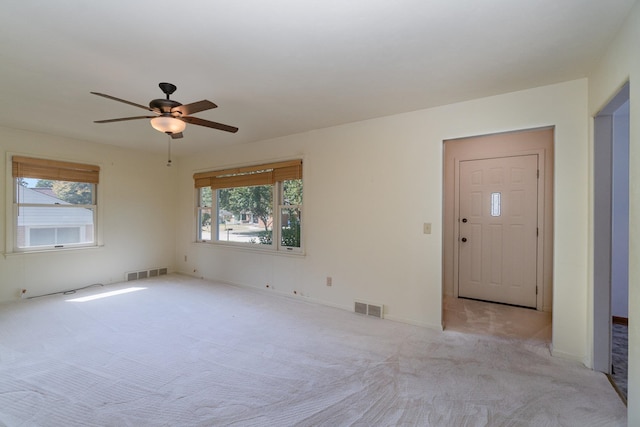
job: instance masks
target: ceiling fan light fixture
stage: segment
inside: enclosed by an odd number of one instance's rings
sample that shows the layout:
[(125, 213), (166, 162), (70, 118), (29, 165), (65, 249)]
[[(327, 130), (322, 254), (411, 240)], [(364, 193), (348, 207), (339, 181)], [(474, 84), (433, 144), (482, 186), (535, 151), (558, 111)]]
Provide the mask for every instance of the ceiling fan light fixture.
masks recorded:
[(165, 116), (160, 116), (151, 119), (150, 121), (153, 128), (161, 132), (169, 134), (174, 134), (181, 133), (186, 127), (186, 123), (181, 120), (177, 119), (173, 117)]
[(151, 119), (150, 123), (153, 128), (169, 135), (174, 139), (183, 138), (182, 133), (186, 127), (186, 123), (199, 126), (220, 130), (227, 132), (234, 133), (238, 131), (237, 127), (211, 121), (192, 116), (192, 114), (216, 108), (218, 106), (211, 101), (205, 100), (184, 104), (170, 99), (170, 95), (176, 90), (176, 86), (169, 83), (160, 83), (158, 87), (166, 94), (166, 99), (154, 99), (150, 102), (148, 107), (144, 105), (136, 103), (98, 92), (89, 92), (92, 94), (140, 108), (156, 114), (158, 116), (148, 115), (93, 121), (96, 123), (109, 123), (133, 120), (146, 119)]

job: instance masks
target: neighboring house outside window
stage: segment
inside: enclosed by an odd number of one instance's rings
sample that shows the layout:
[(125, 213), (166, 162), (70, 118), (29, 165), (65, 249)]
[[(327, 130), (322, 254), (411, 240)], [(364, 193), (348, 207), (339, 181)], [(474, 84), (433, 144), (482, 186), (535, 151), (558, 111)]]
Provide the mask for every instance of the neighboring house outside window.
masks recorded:
[(20, 252), (90, 246), (97, 246), (96, 225), (97, 209), (96, 196), (99, 170), (97, 166), (13, 156), (14, 195), (13, 242), (13, 251)]
[(197, 223), (196, 240), (200, 242), (208, 242), (250, 246), (262, 249), (282, 250), (293, 252), (302, 252), (302, 160), (289, 161), (194, 174), (194, 179), (198, 194), (197, 203)]

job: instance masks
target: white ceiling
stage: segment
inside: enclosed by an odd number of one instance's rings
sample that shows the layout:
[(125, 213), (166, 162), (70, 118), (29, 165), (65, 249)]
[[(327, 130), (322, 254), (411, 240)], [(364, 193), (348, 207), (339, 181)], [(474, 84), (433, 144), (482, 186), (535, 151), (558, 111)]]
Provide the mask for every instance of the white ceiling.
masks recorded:
[(157, 84), (163, 80), (179, 86), (172, 98), (185, 104), (207, 98), (219, 106), (195, 116), (240, 127), (236, 134), (190, 125), (172, 147), (176, 155), (193, 155), (214, 146), (245, 143), (351, 122), (564, 81), (587, 76), (616, 33), (636, 0), (268, 0), (192, 0), (188, 2), (157, 0), (117, 0), (94, 2), (83, 0), (3, 0), (0, 18), (0, 125), (84, 140), (164, 153), (167, 138), (143, 120), (94, 125), (93, 120), (145, 115), (144, 110), (89, 94), (92, 90), (146, 105), (151, 99), (164, 97)]

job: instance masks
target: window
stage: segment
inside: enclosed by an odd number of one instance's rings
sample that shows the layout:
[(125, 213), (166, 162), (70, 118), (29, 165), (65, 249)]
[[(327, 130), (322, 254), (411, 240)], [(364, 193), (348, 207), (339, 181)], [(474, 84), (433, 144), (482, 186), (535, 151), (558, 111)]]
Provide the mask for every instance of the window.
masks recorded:
[(96, 245), (97, 186), (100, 170), (98, 166), (16, 156), (12, 157), (12, 174), (14, 182), (13, 208), (13, 246), (15, 251), (45, 250)]
[(492, 217), (497, 217), (501, 216), (501, 193), (499, 192), (493, 192), (495, 193), (491, 193), (491, 211), (490, 213)]
[(295, 160), (249, 167), (199, 173), (194, 175), (195, 186), (198, 192), (197, 213), (197, 241), (203, 242), (207, 241), (237, 245), (254, 246), (266, 249), (294, 251), (300, 251), (302, 246), (302, 160)]

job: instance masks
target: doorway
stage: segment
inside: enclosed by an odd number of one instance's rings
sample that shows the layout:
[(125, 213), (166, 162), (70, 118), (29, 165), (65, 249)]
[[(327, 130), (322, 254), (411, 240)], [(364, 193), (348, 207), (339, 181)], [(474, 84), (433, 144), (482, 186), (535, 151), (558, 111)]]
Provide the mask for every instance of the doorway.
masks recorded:
[[(540, 128), (448, 140), (444, 141), (444, 170), (443, 305), (443, 325), (447, 329), (447, 305), (451, 308), (459, 298), (468, 296), (472, 298), (529, 307), (546, 314), (546, 318), (551, 322), (553, 261), (553, 155), (554, 127)], [(502, 175), (502, 184), (496, 189), (476, 187), (475, 197), (484, 200), (466, 208), (464, 198), (460, 200), (460, 192), (467, 192), (463, 179), (472, 182), (473, 178), (466, 174), (476, 174), (476, 182), (481, 174), (475, 169), (485, 169), (486, 180), (490, 180), (491, 173)], [(468, 293), (467, 278), (477, 279), (484, 275), (488, 278), (489, 296)], [(505, 236), (505, 223), (511, 234), (530, 233), (534, 236), (526, 246), (509, 246), (517, 237)], [(481, 209), (485, 217), (482, 225), (474, 224), (465, 209)], [(526, 323), (526, 314), (521, 309), (513, 321)], [(498, 252), (498, 256), (483, 260), (483, 255), (490, 251)], [(524, 210), (532, 215), (527, 219), (519, 218)], [(523, 182), (524, 170), (534, 170)], [(496, 217), (506, 221), (497, 226)], [(464, 246), (467, 243), (475, 243), (476, 247)], [(472, 242), (467, 233), (474, 233)], [(504, 215), (518, 217), (509, 219)], [(490, 249), (482, 247), (489, 244)]]
[(594, 346), (594, 369), (611, 375), (623, 397), (626, 397), (626, 381), (627, 349), (613, 345), (619, 341), (612, 339), (615, 330), (617, 335), (624, 334), (626, 343), (628, 316), (629, 220), (629, 83), (626, 83), (603, 109), (594, 117), (594, 308), (593, 342)]
[(538, 154), (523, 155), (459, 161), (457, 208), (459, 219), (458, 296), (468, 298), (534, 308), (537, 304), (538, 186)]

